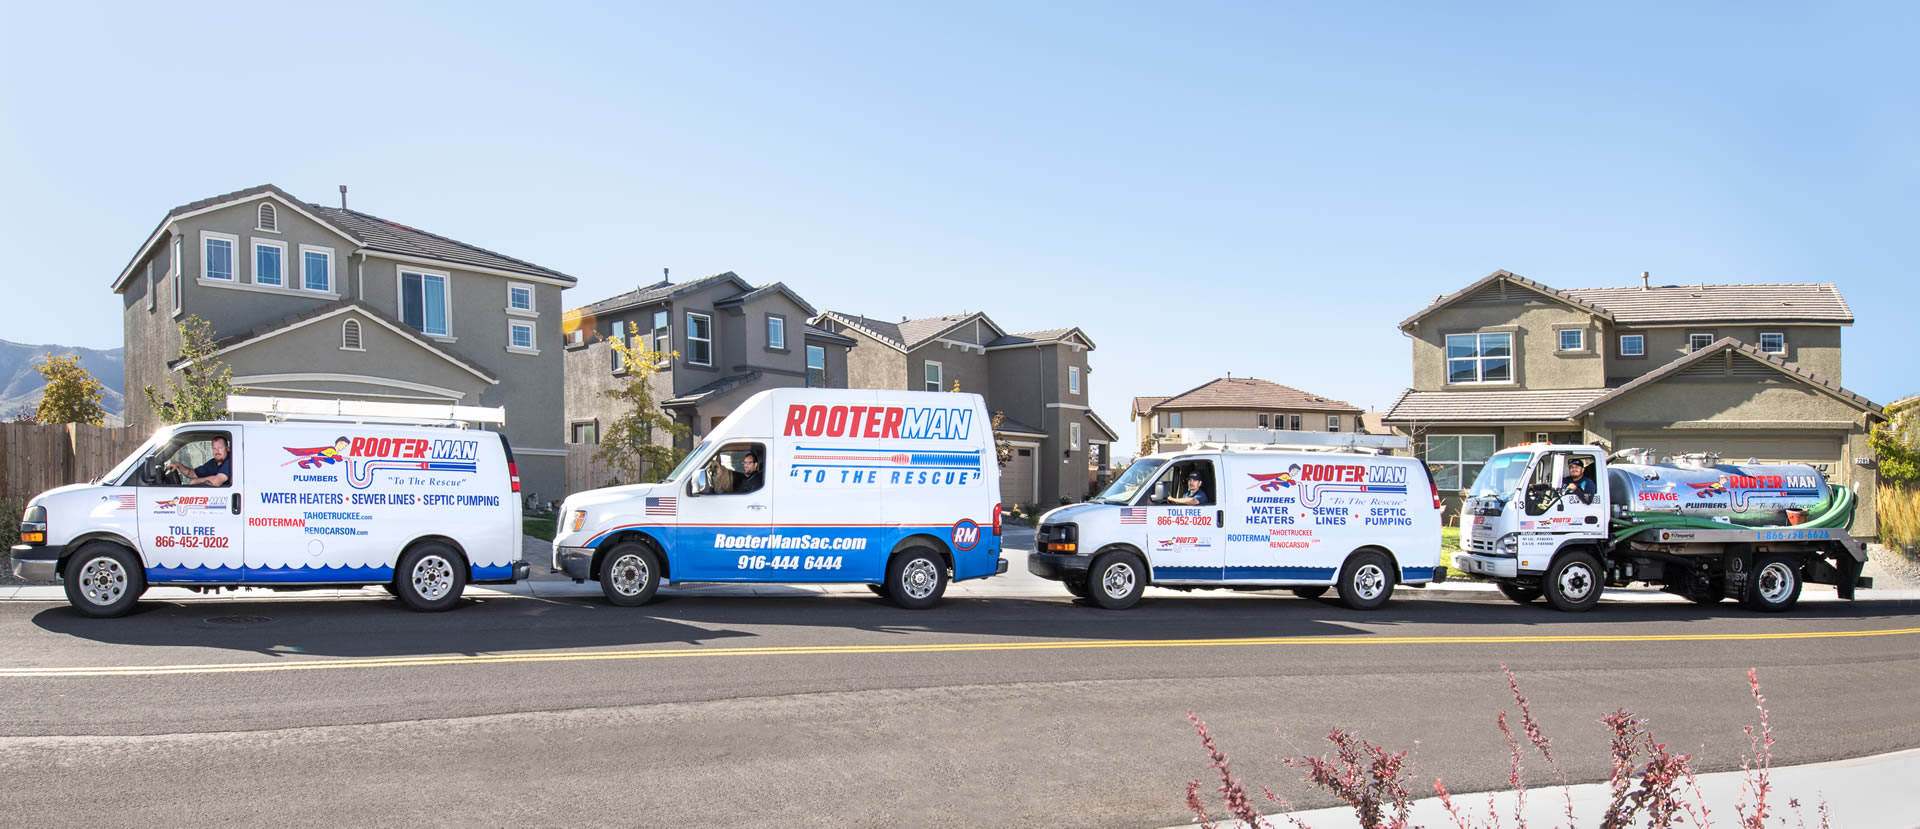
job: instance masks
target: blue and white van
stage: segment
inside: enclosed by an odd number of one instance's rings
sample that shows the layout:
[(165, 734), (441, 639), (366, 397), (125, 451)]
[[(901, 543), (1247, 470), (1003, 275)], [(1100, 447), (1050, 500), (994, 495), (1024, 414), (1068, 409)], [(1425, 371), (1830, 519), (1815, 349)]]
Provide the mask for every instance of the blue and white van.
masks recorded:
[(1007, 564), (1000, 556), (999, 469), (989, 416), (979, 394), (796, 388), (764, 391), (751, 397), (713, 429), (662, 482), (585, 491), (566, 498), (552, 552), (554, 569), (581, 581), (596, 580), (611, 603), (632, 607), (648, 602), (662, 583), (699, 582), (863, 583), (905, 608), (935, 605), (950, 582), (1004, 574)]

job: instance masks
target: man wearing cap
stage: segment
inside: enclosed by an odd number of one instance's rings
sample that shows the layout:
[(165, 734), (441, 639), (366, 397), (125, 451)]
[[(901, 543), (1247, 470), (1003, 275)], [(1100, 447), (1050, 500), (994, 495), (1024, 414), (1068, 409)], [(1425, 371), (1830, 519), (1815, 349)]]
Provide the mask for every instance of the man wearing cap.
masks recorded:
[(1203, 506), (1210, 505), (1211, 501), (1204, 487), (1204, 478), (1198, 471), (1188, 473), (1186, 477), (1187, 488), (1184, 494), (1167, 499), (1170, 503), (1188, 506)]
[(749, 449), (742, 458), (742, 473), (737, 480), (734, 493), (741, 494), (754, 492), (760, 489), (764, 484), (763, 472), (760, 462), (758, 449)]

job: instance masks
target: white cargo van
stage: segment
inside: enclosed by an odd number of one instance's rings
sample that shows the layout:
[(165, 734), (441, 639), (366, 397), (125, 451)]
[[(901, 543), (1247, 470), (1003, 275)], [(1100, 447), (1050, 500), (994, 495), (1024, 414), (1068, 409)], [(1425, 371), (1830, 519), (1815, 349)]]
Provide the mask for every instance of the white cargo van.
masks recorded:
[(762, 582), (865, 583), (903, 607), (922, 608), (937, 603), (949, 581), (989, 577), (1006, 571), (1000, 550), (998, 462), (989, 417), (979, 394), (794, 388), (763, 391), (749, 398), (710, 432), (662, 482), (591, 490), (565, 499), (552, 565), (579, 581), (598, 580), (607, 599), (625, 607), (645, 604), (663, 582)]
[(11, 549), (17, 575), (29, 580), (63, 580), (71, 605), (90, 616), (117, 616), (129, 612), (147, 586), (306, 588), (321, 586), (383, 585), (414, 610), (433, 611), (453, 607), (467, 583), (509, 583), (525, 577), (518, 478), (510, 447), (499, 433), (464, 428), (470, 422), (503, 422), (502, 410), (464, 407), (234, 397), (228, 401), (231, 412), (265, 415), (267, 422), (219, 421), (168, 426), (96, 482), (56, 488), (34, 498), (25, 511), (21, 545)]
[[(1288, 444), (1258, 447), (1238, 442), (1139, 458), (1108, 489), (1087, 503), (1058, 508), (1043, 515), (1028, 568), (1036, 575), (1062, 582), (1070, 592), (1112, 609), (1131, 607), (1148, 584), (1179, 589), (1291, 589), (1301, 596), (1318, 597), (1332, 587), (1350, 608), (1371, 609), (1386, 603), (1397, 583), (1422, 584), (1442, 579), (1439, 498), (1425, 466), (1417, 459), (1354, 450), (1390, 446), (1398, 438), (1297, 433), (1273, 438)], [(1207, 503), (1202, 506), (1178, 504), (1190, 475), (1198, 475)]]

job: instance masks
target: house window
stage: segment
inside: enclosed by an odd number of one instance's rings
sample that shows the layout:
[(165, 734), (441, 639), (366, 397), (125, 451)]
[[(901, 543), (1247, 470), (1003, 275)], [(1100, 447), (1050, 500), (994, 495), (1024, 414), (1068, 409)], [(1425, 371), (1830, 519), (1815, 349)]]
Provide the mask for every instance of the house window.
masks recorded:
[(1760, 333), (1760, 348), (1763, 353), (1772, 354), (1785, 354), (1785, 333)]
[(626, 323), (622, 321), (616, 321), (611, 324), (611, 328), (608, 337), (610, 344), (609, 350), (611, 362), (611, 370), (617, 374), (625, 371), (624, 359), (618, 348), (612, 348), (611, 343), (625, 344), (626, 330)]
[(1295, 414), (1290, 416), (1290, 424), (1289, 429), (1293, 431), (1301, 431), (1303, 427), (1302, 422), (1302, 415)]
[(1327, 432), (1341, 432), (1341, 418), (1337, 415), (1327, 415)]
[(654, 312), (652, 320), (652, 349), (664, 356), (670, 351), (670, 314), (663, 310)]
[(507, 311), (512, 312), (521, 312), (530, 313), (535, 311), (533, 288), (528, 285), (513, 283), (509, 283), (507, 289)]
[(1512, 333), (1448, 334), (1446, 341), (1448, 384), (1509, 383), (1513, 381)]
[(1584, 350), (1584, 329), (1560, 329), (1558, 333), (1558, 341), (1559, 350), (1565, 352), (1576, 352)]
[(1427, 440), (1427, 463), (1432, 473), (1434, 486), (1443, 492), (1458, 491), (1471, 483), (1496, 449), (1495, 437), (1488, 435), (1428, 435)]
[(1638, 334), (1621, 335), (1619, 339), (1620, 343), (1619, 352), (1622, 357), (1633, 357), (1644, 356), (1645, 352), (1644, 343), (1644, 335)]
[(222, 234), (202, 232), (204, 253), (202, 279), (234, 282), (234, 255), (238, 237)]
[(692, 365), (707, 366), (712, 365), (711, 318), (707, 315), (688, 312), (687, 320), (688, 360)]
[(283, 243), (254, 240), (253, 247), (255, 260), (253, 278), (254, 284), (277, 287), (285, 287), (284, 270), (285, 247)]
[(1266, 414), (1260, 414), (1257, 418), (1259, 428), (1267, 428), (1269, 425), (1269, 416)]
[(785, 350), (784, 318), (768, 314), (767, 321), (767, 347), (774, 349)]
[(1081, 444), (1081, 424), (1077, 422), (1069, 423), (1069, 434), (1070, 442), (1069, 449), (1079, 451)]
[(361, 323), (356, 320), (350, 319), (343, 322), (341, 336), (341, 350), (358, 351), (363, 351)]
[(1552, 442), (1550, 434), (1545, 432), (1538, 433), (1535, 433), (1535, 443), (1548, 444)]
[(926, 361), (924, 365), (924, 390), (932, 392), (942, 391), (943, 366), (940, 362), (932, 361)]
[(418, 331), (433, 336), (449, 336), (447, 279), (446, 275), (400, 270), (400, 300), (403, 322)]
[(828, 385), (825, 348), (821, 346), (809, 345), (806, 348), (807, 372), (807, 387), (823, 388)]
[(1175, 412), (1168, 415), (1168, 429), (1179, 429), (1184, 427), (1182, 425), (1183, 421), (1182, 413)]
[(332, 249), (301, 245), (302, 285), (308, 291), (331, 293), (331, 267)]
[(509, 330), (508, 349), (518, 351), (535, 351), (535, 324), (529, 321), (511, 320), (509, 324)]
[(156, 281), (153, 270), (158, 266), (158, 261), (149, 264), (146, 277), (146, 303), (147, 309), (150, 313), (156, 309)]
[(1080, 367), (1076, 366), (1069, 366), (1069, 389), (1070, 393), (1076, 394), (1080, 393)]
[(182, 277), (184, 272), (183, 243), (177, 236), (172, 245), (173, 266), (172, 270), (174, 278), (172, 288), (172, 312), (177, 315), (182, 311), (184, 290)]
[(577, 348), (585, 344), (584, 329), (576, 328), (567, 334), (568, 339), (567, 344), (569, 348)]
[(272, 232), (277, 232), (277, 215), (276, 208), (270, 203), (262, 203), (258, 209), (258, 223), (257, 230)]
[(1714, 341), (1714, 335), (1710, 333), (1691, 333), (1689, 336), (1689, 352), (1698, 352), (1710, 346)]
[(586, 422), (578, 422), (571, 424), (570, 442), (576, 444), (598, 444), (597, 421), (588, 421)]

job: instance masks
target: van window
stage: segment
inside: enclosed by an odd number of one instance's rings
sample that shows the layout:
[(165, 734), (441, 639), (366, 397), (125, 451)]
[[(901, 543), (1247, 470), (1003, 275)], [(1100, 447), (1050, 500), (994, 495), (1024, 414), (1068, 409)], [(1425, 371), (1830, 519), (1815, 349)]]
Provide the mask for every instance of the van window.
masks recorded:
[(700, 457), (707, 448), (709, 442), (703, 441), (684, 455), (669, 474), (661, 480), (668, 482), (680, 481), (681, 476), (690, 468), (695, 460)]
[(1172, 499), (1189, 497), (1188, 475), (1198, 473), (1201, 479), (1201, 491), (1205, 494), (1204, 505), (1210, 506), (1218, 504), (1218, 491), (1211, 461), (1201, 460), (1184, 460), (1171, 464), (1158, 481), (1166, 483), (1166, 500), (1151, 502), (1158, 504), (1170, 504), (1177, 503)]
[[(1095, 498), (1090, 500), (1094, 503), (1119, 504), (1132, 503), (1136, 494), (1145, 488), (1146, 483), (1153, 477), (1153, 473), (1166, 463), (1165, 459), (1148, 458), (1137, 460), (1131, 464), (1124, 473)], [(1029, 450), (1024, 449), (1019, 451), (1023, 455), (1031, 454)]]
[[(232, 451), (231, 434), (225, 430), (217, 431), (198, 431), (178, 434), (170, 438), (153, 457), (160, 463), (158, 477), (152, 477), (153, 465), (148, 463), (142, 482), (146, 486), (187, 486), (194, 470), (212, 471), (215, 454), (214, 443), (217, 439), (227, 446), (227, 480), (218, 486), (231, 486), (232, 469), (238, 468), (237, 453)], [(177, 463), (189, 471), (185, 474), (172, 465)]]
[(741, 495), (755, 493), (764, 487), (766, 454), (765, 444), (754, 442), (738, 442), (724, 445), (705, 464), (711, 495)]

